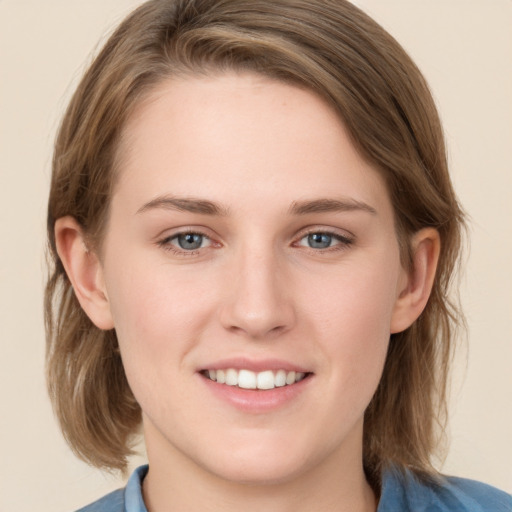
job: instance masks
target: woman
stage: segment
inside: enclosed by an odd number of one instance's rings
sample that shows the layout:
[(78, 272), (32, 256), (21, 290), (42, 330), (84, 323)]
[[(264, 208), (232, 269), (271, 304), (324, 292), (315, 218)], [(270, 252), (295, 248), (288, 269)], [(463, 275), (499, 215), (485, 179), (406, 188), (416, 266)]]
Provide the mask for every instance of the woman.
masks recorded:
[(453, 333), (461, 314), (448, 300), (448, 285), (458, 258), (463, 217), (449, 179), (439, 118), (425, 81), (403, 50), (383, 29), (347, 1), (173, 1), (153, 0), (141, 6), (121, 24), (85, 75), (67, 111), (56, 144), (47, 229), (54, 266), (46, 293), (49, 389), (65, 435), (79, 457), (101, 468), (124, 469), (131, 442), (142, 424), (150, 465), (134, 472), (127, 487), (84, 510), (260, 510), (264, 505), (274, 510), (512, 510), (512, 498), (483, 484), (442, 477), (430, 465), (445, 404), (445, 390)]

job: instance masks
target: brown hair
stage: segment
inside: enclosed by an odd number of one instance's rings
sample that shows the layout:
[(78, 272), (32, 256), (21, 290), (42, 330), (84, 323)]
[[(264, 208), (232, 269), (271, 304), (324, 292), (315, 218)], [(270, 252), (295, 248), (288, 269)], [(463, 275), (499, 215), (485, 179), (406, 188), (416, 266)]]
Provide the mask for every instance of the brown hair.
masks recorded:
[(404, 265), (410, 265), (409, 237), (423, 227), (435, 227), (440, 233), (442, 249), (432, 294), (420, 318), (406, 331), (392, 336), (382, 380), (365, 414), (364, 465), (370, 480), (377, 483), (382, 468), (390, 463), (426, 476), (435, 474), (430, 459), (437, 445), (436, 426), (444, 419), (447, 376), (455, 326), (463, 318), (448, 297), (449, 284), (459, 255), (463, 217), (449, 179), (442, 131), (436, 108), (424, 78), (400, 45), (382, 27), (346, 0), (151, 0), (134, 11), (114, 32), (83, 78), (65, 114), (55, 145), (48, 217), (50, 276), (46, 287), (47, 369), (49, 392), (66, 438), (78, 456), (98, 467), (124, 469), (132, 437), (138, 430), (142, 416), (125, 377), (114, 331), (102, 331), (93, 325), (79, 305), (56, 250), (54, 228), (56, 219), (71, 214), (97, 249), (108, 218), (109, 201), (116, 177), (116, 151), (123, 127), (134, 108), (165, 78), (181, 73), (207, 73), (221, 70), (249, 70), (310, 89), (320, 95), (339, 113), (359, 151), (385, 178), (394, 209)]

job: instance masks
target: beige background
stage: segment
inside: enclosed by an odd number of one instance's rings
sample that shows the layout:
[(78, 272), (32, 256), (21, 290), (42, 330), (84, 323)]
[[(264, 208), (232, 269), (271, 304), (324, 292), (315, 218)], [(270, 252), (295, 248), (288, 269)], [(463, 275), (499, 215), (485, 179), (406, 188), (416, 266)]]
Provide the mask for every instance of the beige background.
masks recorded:
[[(61, 112), (97, 41), (140, 1), (134, 0), (0, 0), (0, 406), (0, 512), (61, 512), (73, 510), (122, 483), (77, 461), (63, 442), (50, 410), (43, 378), (44, 341), (42, 321), (43, 253), (46, 197), (49, 179), (52, 141)], [(461, 199), (472, 218), (472, 249), (461, 291), (469, 322), (469, 352), (467, 366), (464, 354), (458, 359), (451, 420), (451, 448), (444, 467), (445, 472), (483, 480), (512, 492), (512, 200), (512, 35), (512, 1), (506, 0), (361, 0), (356, 2), (382, 23), (409, 51), (429, 79), (444, 120), (454, 179)]]

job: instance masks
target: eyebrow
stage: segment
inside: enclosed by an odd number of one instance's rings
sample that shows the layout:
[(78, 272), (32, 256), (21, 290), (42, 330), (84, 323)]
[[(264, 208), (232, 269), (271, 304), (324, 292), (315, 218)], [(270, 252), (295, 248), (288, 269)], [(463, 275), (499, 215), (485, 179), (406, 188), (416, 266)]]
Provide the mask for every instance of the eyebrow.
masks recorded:
[[(137, 214), (143, 213), (150, 210), (159, 209), (179, 211), (216, 216), (227, 216), (230, 211), (226, 208), (221, 206), (214, 202), (207, 200), (195, 198), (182, 198), (170, 196), (160, 196), (150, 201), (137, 210)], [(305, 215), (315, 213), (319, 213), (361, 211), (376, 215), (377, 211), (371, 206), (364, 202), (353, 199), (333, 199), (323, 198), (314, 200), (294, 201), (287, 212), (292, 215)]]
[(211, 201), (193, 198), (181, 198), (169, 196), (160, 196), (150, 201), (137, 210), (136, 214), (138, 214), (155, 209), (161, 209), (188, 212), (208, 215), (221, 216), (225, 216), (228, 214), (228, 210)]
[(299, 201), (294, 201), (289, 209), (289, 213), (293, 215), (305, 215), (313, 213), (318, 213), (362, 211), (367, 212), (373, 215), (377, 215), (376, 209), (364, 202), (353, 199), (332, 199), (322, 198), (322, 199)]

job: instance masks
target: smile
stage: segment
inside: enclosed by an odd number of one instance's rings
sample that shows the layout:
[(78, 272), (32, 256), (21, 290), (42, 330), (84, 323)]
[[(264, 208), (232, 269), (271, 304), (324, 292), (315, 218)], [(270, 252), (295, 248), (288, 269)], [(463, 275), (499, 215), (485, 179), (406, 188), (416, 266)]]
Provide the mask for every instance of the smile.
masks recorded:
[(211, 380), (218, 383), (250, 390), (269, 390), (278, 387), (285, 387), (299, 382), (307, 377), (308, 373), (280, 370), (275, 371), (269, 370), (258, 372), (245, 369), (238, 370), (233, 368), (228, 369), (208, 370), (203, 370), (201, 374)]

